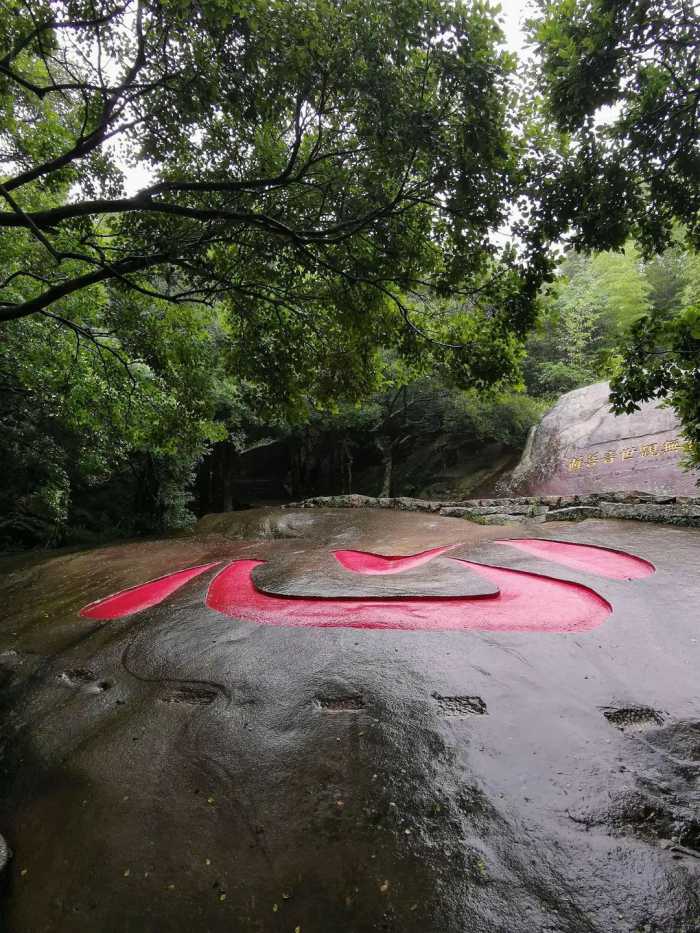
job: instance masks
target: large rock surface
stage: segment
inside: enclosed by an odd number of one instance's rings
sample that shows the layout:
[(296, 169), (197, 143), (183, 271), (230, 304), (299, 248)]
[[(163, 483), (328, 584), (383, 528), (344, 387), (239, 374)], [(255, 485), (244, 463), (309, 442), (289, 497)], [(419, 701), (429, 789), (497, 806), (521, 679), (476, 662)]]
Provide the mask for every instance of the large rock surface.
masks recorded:
[(680, 464), (685, 452), (678, 421), (672, 410), (653, 402), (643, 404), (637, 413), (616, 416), (610, 412), (609, 383), (602, 382), (573, 391), (563, 396), (532, 431), (525, 452), (508, 485), (510, 493), (522, 495), (538, 494), (565, 495), (614, 491), (635, 490), (671, 495), (697, 495), (699, 473), (683, 471)]
[[(700, 729), (699, 530), (610, 521), (500, 528), (425, 513), (323, 509), (298, 511), (259, 510), (207, 519), (193, 537), (125, 544), (89, 551), (0, 561), (0, 700), (3, 722), (0, 762), (0, 831), (12, 852), (0, 901), (0, 929), (13, 933), (521, 933), (697, 933), (700, 929)], [(345, 595), (336, 573), (317, 580), (335, 549), (402, 555), (462, 542), (448, 555), (550, 577), (594, 589), (614, 611), (591, 631), (417, 631), (273, 627), (223, 616), (204, 605), (212, 569), (155, 606), (129, 618), (100, 621), (77, 615), (84, 604), (181, 568), (217, 561), (257, 558), (279, 568), (266, 584), (281, 593)], [(551, 562), (499, 542), (525, 536), (622, 549), (654, 563), (657, 573), (641, 580), (611, 579)], [(461, 586), (445, 568), (447, 553), (435, 563), (433, 590), (441, 583), (445, 597)], [(409, 589), (421, 583), (420, 568), (407, 573)]]

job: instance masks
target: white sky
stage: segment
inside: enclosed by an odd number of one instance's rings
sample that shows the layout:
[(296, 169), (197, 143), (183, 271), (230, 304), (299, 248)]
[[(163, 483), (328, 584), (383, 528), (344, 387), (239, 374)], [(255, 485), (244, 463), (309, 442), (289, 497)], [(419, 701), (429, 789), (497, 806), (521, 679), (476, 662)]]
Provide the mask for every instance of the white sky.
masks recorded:
[(523, 21), (534, 13), (529, 3), (522, 0), (501, 0), (500, 4), (502, 12), (499, 18), (503, 26), (508, 46), (522, 56), (524, 52), (524, 36)]

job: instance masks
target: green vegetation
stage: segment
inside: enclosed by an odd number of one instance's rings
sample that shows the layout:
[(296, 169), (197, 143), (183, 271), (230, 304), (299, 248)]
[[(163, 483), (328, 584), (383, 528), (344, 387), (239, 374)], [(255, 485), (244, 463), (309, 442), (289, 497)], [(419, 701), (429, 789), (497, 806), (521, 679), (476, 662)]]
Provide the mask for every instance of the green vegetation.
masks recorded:
[(571, 253), (562, 263), (558, 280), (543, 301), (543, 311), (538, 329), (530, 339), (528, 359), (525, 365), (529, 391), (539, 395), (555, 395), (612, 375), (614, 370), (614, 355), (630, 325), (649, 310), (652, 289), (644, 265), (632, 244), (621, 253), (602, 253), (592, 257)]
[[(531, 25), (540, 67), (536, 80), (544, 85), (543, 111), (559, 135), (557, 170), (543, 186), (539, 208), (544, 227), (554, 235), (570, 234), (573, 244), (589, 250), (620, 249), (631, 236), (651, 262), (646, 275), (656, 302), (633, 326), (622, 348), (611, 398), (617, 411), (631, 411), (641, 402), (655, 397), (665, 398), (681, 418), (692, 446), (691, 461), (700, 465), (700, 331), (697, 304), (697, 254), (700, 247), (700, 137), (697, 130), (700, 101), (700, 12), (696, 4), (677, 0), (539, 0), (540, 16)], [(610, 107), (610, 121), (600, 121), (600, 107)], [(674, 287), (674, 280), (686, 277), (687, 288)], [(670, 288), (671, 296), (664, 297), (661, 288)]]
[[(522, 339), (534, 320), (537, 290), (551, 267), (541, 247), (495, 248), (490, 232), (506, 223), (513, 196), (525, 183), (519, 142), (511, 118), (514, 59), (499, 46), (502, 36), (488, 5), (432, 1), (234, 3), (139, 0), (4, 0), (0, 28), (0, 130), (2, 169), (0, 227), (4, 467), (9, 478), (3, 503), (4, 537), (54, 541), (95, 507), (93, 492), (117, 481), (121, 487), (99, 500), (106, 513), (94, 525), (133, 531), (182, 525), (186, 482), (208, 444), (230, 433), (241, 443), (249, 426), (299, 423), (314, 411), (366, 398), (392, 381), (397, 366), (417, 374), (434, 371), (460, 387), (491, 387), (514, 379)], [(151, 175), (138, 192), (126, 191), (124, 171), (137, 164)]]
[[(373, 492), (416, 491), (428, 480), (401, 467), (418, 448), (432, 451), (428, 468), (490, 443), (517, 449), (541, 411), (560, 393), (600, 378), (614, 378), (613, 403), (622, 411), (658, 393), (677, 408), (700, 461), (700, 314), (697, 14), (684, 2), (547, 1), (531, 26), (540, 68), (529, 95), (518, 94), (515, 57), (505, 51), (494, 8), (486, 2), (331, 0), (233, 3), (228, 0), (0, 0), (0, 462), (5, 480), (0, 497), (0, 546), (48, 544), (178, 528), (192, 521), (191, 492), (197, 466), (212, 447), (233, 453), (262, 438), (281, 438), (299, 452), (289, 485), (305, 489), (304, 470), (314, 444), (338, 447), (336, 480), (350, 489), (359, 451), (372, 448), (376, 461)], [(594, 117), (603, 103), (616, 106), (614, 121), (601, 125)], [(555, 279), (557, 243), (580, 249), (568, 251)]]

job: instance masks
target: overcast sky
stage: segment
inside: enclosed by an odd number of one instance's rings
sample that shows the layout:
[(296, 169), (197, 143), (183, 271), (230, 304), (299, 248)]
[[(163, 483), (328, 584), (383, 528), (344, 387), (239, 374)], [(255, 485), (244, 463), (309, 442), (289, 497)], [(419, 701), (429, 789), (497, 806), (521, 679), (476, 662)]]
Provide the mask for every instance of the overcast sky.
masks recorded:
[(522, 54), (523, 50), (524, 35), (522, 27), (522, 20), (533, 14), (529, 4), (523, 0), (501, 0), (500, 4), (502, 9), (501, 18), (508, 44), (513, 50)]

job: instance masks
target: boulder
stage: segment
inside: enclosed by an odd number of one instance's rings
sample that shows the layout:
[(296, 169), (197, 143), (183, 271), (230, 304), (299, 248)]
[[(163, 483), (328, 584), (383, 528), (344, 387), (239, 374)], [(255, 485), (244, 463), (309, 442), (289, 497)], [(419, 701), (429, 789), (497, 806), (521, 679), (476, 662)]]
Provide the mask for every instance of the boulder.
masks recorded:
[(673, 496), (697, 494), (698, 471), (686, 471), (680, 466), (687, 449), (679, 422), (673, 411), (657, 402), (644, 403), (634, 414), (616, 416), (610, 412), (609, 383), (601, 382), (565, 394), (532, 430), (524, 453), (508, 484), (508, 493), (518, 495), (575, 495), (631, 491)]

